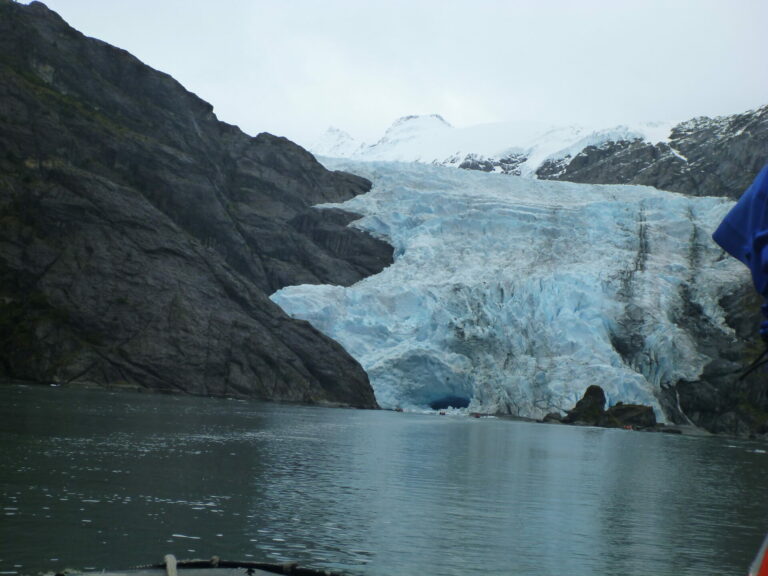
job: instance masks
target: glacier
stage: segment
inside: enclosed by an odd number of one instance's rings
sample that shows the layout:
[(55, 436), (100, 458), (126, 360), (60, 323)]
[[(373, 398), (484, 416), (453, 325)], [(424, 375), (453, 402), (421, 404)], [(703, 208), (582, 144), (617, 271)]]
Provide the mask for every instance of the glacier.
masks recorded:
[(431, 403), (449, 396), (469, 399), (468, 411), (540, 418), (550, 412), (570, 410), (590, 383), (604, 388), (608, 401), (652, 405), (660, 421), (666, 421), (659, 398), (662, 389), (681, 380), (696, 381), (708, 361), (685, 324), (692, 309), (726, 337), (732, 334), (718, 301), (734, 283), (748, 281), (744, 267), (724, 254), (709, 236), (733, 203), (721, 198), (694, 198), (641, 186), (593, 185), (536, 180), (415, 163), (373, 162), (322, 158), (328, 169), (348, 171), (371, 179), (372, 191), (343, 203), (317, 206), (341, 208), (363, 216), (352, 224), (394, 245), (394, 263), (383, 271), (351, 286), (305, 285), (285, 287), (270, 297), (292, 317), (304, 319), (345, 347), (367, 372), (381, 407), (426, 411)]

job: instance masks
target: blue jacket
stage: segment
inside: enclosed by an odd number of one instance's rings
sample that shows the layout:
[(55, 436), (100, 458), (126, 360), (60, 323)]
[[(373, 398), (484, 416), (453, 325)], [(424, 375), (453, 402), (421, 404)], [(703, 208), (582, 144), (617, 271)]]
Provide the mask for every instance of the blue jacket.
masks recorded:
[[(755, 288), (763, 297), (768, 297), (768, 165), (761, 171), (750, 186), (723, 220), (713, 235), (713, 239), (726, 251), (749, 267)], [(761, 325), (760, 333), (764, 336), (768, 336), (768, 320)], [(768, 318), (768, 306), (763, 305), (763, 313)]]

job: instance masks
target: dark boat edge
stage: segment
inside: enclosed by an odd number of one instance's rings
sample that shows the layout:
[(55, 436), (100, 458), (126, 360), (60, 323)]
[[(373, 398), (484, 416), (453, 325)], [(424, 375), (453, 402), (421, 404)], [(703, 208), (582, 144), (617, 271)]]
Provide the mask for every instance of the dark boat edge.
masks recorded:
[[(222, 560), (217, 555), (209, 559), (200, 559), (178, 560), (171, 554), (167, 554), (162, 563), (135, 567), (123, 570), (113, 570), (83, 573), (81, 574), (99, 574), (99, 576), (169, 576), (190, 575), (194, 572), (194, 576), (216, 576), (241, 574), (245, 576), (260, 576), (266, 574), (277, 574), (297, 576), (351, 576), (350, 573), (304, 567), (294, 562), (276, 563)], [(56, 573), (56, 576), (80, 576), (80, 573)]]

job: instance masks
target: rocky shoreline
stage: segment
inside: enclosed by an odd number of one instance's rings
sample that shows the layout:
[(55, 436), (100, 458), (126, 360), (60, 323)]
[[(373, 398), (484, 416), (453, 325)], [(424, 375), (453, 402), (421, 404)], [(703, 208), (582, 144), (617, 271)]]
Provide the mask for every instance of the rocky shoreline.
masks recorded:
[(618, 403), (605, 409), (606, 399), (604, 391), (599, 386), (590, 385), (575, 406), (564, 415), (554, 411), (536, 422), (576, 426), (587, 426), (607, 428), (616, 428), (635, 431), (654, 432), (692, 436), (705, 436), (731, 437), (745, 439), (763, 440), (768, 441), (768, 434), (749, 431), (734, 434), (726, 432), (714, 433), (702, 427), (691, 424), (668, 424), (657, 422), (652, 406)]

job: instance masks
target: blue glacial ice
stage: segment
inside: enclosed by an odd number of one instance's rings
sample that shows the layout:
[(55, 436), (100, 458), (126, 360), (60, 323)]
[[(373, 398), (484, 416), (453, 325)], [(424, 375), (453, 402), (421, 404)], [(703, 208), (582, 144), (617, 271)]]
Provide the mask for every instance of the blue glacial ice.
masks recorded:
[(696, 380), (707, 361), (684, 323), (685, 299), (693, 301), (712, 324), (729, 334), (718, 300), (736, 282), (748, 281), (741, 264), (725, 257), (709, 236), (733, 203), (719, 198), (693, 198), (639, 186), (591, 185), (542, 181), (411, 163), (371, 163), (325, 159), (327, 166), (359, 174), (373, 180), (373, 191), (341, 204), (327, 204), (364, 215), (354, 225), (386, 240), (395, 247), (395, 262), (389, 268), (352, 286), (308, 285), (286, 287), (271, 296), (289, 315), (306, 320), (344, 346), (366, 369), (381, 407), (420, 410), (448, 395), (472, 400), (468, 410), (538, 418), (552, 411), (570, 409), (591, 383), (602, 386), (610, 403), (648, 403), (664, 419), (657, 397), (660, 388), (681, 379)]

